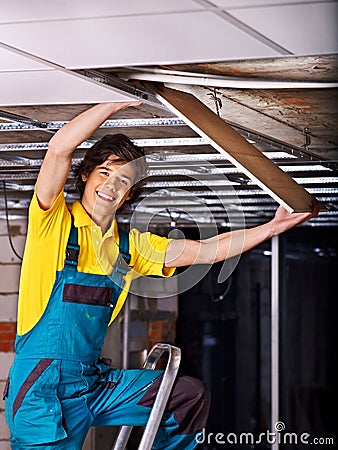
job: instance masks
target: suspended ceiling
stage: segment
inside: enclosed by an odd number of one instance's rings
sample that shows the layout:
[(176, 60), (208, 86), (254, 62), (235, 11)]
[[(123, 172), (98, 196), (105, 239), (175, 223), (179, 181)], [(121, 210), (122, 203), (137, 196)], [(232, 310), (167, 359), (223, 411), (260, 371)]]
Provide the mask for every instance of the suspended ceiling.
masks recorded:
[[(338, 226), (337, 130), (337, 1), (218, 0), (124, 1), (20, 2), (0, 2), (0, 108), (2, 112), (0, 122), (0, 218), (6, 218), (6, 196), (9, 218), (25, 217), (38, 170), (52, 134), (64, 123), (94, 103), (142, 98), (143, 105), (119, 113), (76, 151), (73, 158), (80, 158), (88, 146), (106, 132), (123, 132), (145, 147), (150, 166), (150, 175), (143, 199), (136, 209), (138, 221), (155, 226), (177, 225), (187, 226), (202, 225), (224, 227), (255, 226), (271, 218), (278, 204), (248, 177), (242, 173), (149, 93), (142, 83), (149, 80), (192, 93), (327, 206), (327, 210), (305, 226)], [(71, 176), (66, 187), (68, 201), (76, 198)], [(121, 213), (120, 220), (129, 221), (136, 210)], [(32, 120), (19, 119), (18, 115)]]

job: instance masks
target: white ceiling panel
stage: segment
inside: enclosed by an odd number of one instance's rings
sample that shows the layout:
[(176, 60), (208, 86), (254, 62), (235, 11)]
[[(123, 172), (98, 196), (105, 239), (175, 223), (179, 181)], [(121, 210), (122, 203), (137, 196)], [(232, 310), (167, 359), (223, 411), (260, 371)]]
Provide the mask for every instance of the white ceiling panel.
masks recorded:
[(94, 103), (110, 101), (129, 101), (130, 97), (122, 95), (108, 88), (103, 87), (73, 75), (57, 70), (49, 70), (51, 71), (4, 72), (0, 73), (0, 91), (1, 107), (6, 106), (24, 105), (55, 104)]
[(168, 1), (148, 0), (125, 0), (121, 1), (101, 0), (94, 1), (90, 0), (60, 0), (56, 1), (34, 0), (27, 2), (20, 0), (0, 0), (0, 6), (1, 12), (0, 23), (49, 20), (76, 19), (83, 18), (117, 16), (126, 15), (155, 14), (167, 13), (203, 9), (201, 5), (192, 0), (172, 0)]
[(45, 70), (50, 70), (50, 67), (41, 63), (25, 57), (9, 50), (0, 47), (0, 72), (6, 71), (6, 72), (10, 71)]
[(130, 65), (161, 64), (253, 58), (278, 56), (277, 52), (211, 12), (199, 12), (153, 16), (145, 16), (41, 22), (0, 25), (0, 41), (68, 68), (94, 68)]
[(338, 2), (317, 2), (310, 4), (298, 4), (269, 7), (244, 8), (236, 10), (232, 9), (231, 14), (235, 17), (278, 44), (296, 55), (315, 55), (333, 53), (338, 51), (337, 27), (338, 23)]
[[(300, 4), (319, 3), (323, 3), (328, 1), (326, 0), (210, 0), (210, 3), (225, 9), (234, 8), (238, 9), (241, 8), (248, 8), (246, 7), (252, 8), (266, 6), (276, 6), (292, 4)], [(330, 0), (333, 2), (337, 0)]]

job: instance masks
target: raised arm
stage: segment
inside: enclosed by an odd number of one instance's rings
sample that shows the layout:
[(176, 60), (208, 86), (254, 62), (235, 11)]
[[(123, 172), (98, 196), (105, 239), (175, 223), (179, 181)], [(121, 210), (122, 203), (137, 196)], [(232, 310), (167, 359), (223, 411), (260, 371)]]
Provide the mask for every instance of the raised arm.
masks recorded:
[(138, 106), (141, 102), (124, 102), (122, 103), (105, 103), (99, 104), (83, 112), (61, 128), (51, 139), (36, 182), (36, 193), (40, 206), (44, 209), (49, 209), (52, 205), (58, 195), (63, 188), (69, 174), (72, 158), (72, 154), (79, 145), (87, 139), (99, 128), (102, 123), (115, 113), (130, 106)]
[(253, 248), (270, 238), (274, 236), (282, 233), (295, 226), (312, 218), (317, 216), (318, 212), (318, 203), (314, 200), (313, 207), (313, 211), (309, 213), (295, 213), (291, 214), (282, 207), (278, 208), (274, 217), (271, 221), (253, 228), (233, 231), (224, 233), (205, 240), (198, 241), (188, 240), (174, 240), (168, 245), (165, 257), (165, 267), (178, 267), (196, 264), (212, 264), (235, 256)]

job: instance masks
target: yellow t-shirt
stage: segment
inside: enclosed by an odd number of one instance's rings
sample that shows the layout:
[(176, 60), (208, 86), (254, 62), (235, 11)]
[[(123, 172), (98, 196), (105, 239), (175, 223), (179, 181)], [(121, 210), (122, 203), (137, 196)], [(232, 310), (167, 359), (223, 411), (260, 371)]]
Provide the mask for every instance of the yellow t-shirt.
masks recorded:
[[(25, 334), (35, 326), (41, 317), (47, 305), (55, 280), (56, 272), (62, 270), (64, 266), (66, 248), (68, 241), (71, 225), (71, 218), (70, 209), (74, 218), (74, 224), (78, 229), (78, 242), (80, 249), (77, 271), (86, 273), (106, 275), (110, 275), (118, 253), (118, 237), (117, 226), (115, 218), (110, 228), (103, 236), (100, 228), (93, 222), (78, 200), (68, 209), (64, 197), (65, 193), (61, 192), (50, 209), (46, 210), (41, 210), (35, 192), (30, 205), (27, 238), (21, 272), (18, 308), (18, 324), (17, 331), (19, 335)], [(151, 233), (142, 233), (134, 228), (129, 233), (129, 252), (131, 256), (130, 265), (134, 267), (125, 277), (125, 284), (113, 313), (112, 322), (122, 307), (127, 296), (131, 281), (139, 276), (171, 276), (176, 269), (164, 268), (164, 261), (165, 253), (169, 240)]]

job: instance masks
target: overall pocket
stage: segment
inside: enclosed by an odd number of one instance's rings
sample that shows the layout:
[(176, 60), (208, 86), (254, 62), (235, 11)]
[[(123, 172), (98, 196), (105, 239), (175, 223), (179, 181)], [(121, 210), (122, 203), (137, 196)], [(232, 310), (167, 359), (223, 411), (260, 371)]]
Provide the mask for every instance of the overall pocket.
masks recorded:
[(113, 289), (110, 287), (92, 286), (88, 286), (77, 284), (65, 284), (63, 294), (63, 302), (75, 303), (85, 305), (102, 306), (106, 306), (113, 307), (112, 301)]
[[(15, 393), (10, 393), (8, 400), (12, 409), (7, 412), (12, 416), (10, 422), (11, 439), (17, 443), (29, 445), (53, 442), (66, 438), (67, 434), (62, 425), (62, 412), (60, 400), (57, 395), (57, 391), (60, 377), (60, 362), (49, 358), (44, 358), (36, 363), (25, 378), (21, 378), (20, 374), (24, 372), (18, 368), (16, 378), (15, 369), (13, 370), (12, 379), (21, 379), (20, 385), (16, 386)], [(19, 365), (23, 366), (26, 362), (21, 360)], [(13, 400), (9, 399), (13, 394)]]

